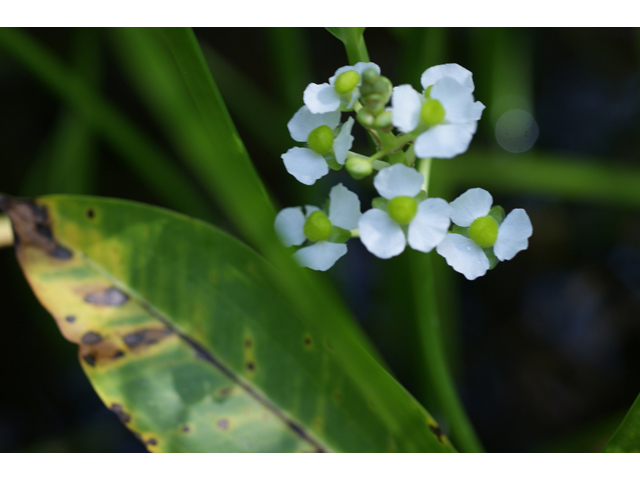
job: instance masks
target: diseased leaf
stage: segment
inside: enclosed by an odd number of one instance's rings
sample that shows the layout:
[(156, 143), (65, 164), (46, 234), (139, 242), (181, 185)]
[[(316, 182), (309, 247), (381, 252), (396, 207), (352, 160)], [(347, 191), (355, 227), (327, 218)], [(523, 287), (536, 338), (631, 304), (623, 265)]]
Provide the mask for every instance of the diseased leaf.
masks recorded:
[(452, 446), (429, 414), (362, 349), (348, 343), (325, 326), (302, 316), (278, 289), (277, 272), (255, 252), (229, 236), (203, 222), (157, 208), (126, 201), (76, 196), (52, 196), (31, 200), (18, 200), (0, 196), (0, 206), (11, 218), (15, 235), (16, 255), (36, 296), (54, 317), (64, 337), (79, 345), (80, 362), (102, 400), (151, 451), (179, 452), (406, 451), (453, 451)]

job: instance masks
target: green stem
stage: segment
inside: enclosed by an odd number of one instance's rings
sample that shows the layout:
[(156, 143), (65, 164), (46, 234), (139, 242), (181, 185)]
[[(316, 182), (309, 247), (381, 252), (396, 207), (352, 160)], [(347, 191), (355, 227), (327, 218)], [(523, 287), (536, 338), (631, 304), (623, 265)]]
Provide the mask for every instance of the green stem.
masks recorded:
[(396, 137), (395, 142), (391, 145), (377, 152), (369, 158), (372, 162), (381, 158), (391, 153), (400, 149), (412, 141), (417, 137), (410, 134), (400, 137)]
[[(440, 409), (450, 423), (450, 431), (453, 442), (462, 452), (482, 452), (483, 448), (466, 413), (455, 387), (445, 354), (439, 315), (438, 311), (433, 259), (435, 251), (424, 255), (416, 253), (415, 260), (411, 262), (411, 271), (413, 283), (419, 334), (421, 341), (424, 366), (428, 378), (426, 383), (432, 386), (434, 395)], [(427, 158), (420, 161), (419, 170), (425, 178), (423, 190), (428, 193), (430, 176), (431, 159)]]

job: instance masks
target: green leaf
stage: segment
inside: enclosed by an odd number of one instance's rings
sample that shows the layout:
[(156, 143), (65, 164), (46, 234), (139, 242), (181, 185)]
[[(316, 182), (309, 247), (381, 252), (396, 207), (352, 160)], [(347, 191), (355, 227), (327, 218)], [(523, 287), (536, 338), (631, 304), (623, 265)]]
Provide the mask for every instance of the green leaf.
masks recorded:
[(318, 316), (305, 316), (281, 289), (280, 272), (243, 244), (206, 223), (164, 210), (131, 202), (93, 197), (50, 196), (32, 200), (18, 200), (0, 196), (0, 205), (10, 216), (16, 236), (16, 255), (35, 294), (53, 316), (66, 339), (79, 344), (79, 355), (84, 369), (102, 400), (152, 451), (435, 451), (453, 451), (452, 446), (426, 411), (354, 339), (349, 328)]
[(638, 396), (613, 435), (605, 446), (603, 452), (607, 453), (640, 452), (640, 396)]

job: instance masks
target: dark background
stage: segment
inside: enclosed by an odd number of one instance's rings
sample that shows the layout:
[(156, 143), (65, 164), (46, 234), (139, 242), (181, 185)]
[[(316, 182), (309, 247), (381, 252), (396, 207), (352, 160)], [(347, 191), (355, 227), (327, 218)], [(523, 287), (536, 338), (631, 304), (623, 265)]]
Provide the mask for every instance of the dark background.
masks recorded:
[[(495, 202), (507, 210), (525, 207), (535, 228), (529, 249), (471, 283), (458, 274), (447, 273), (455, 288), (451, 300), (450, 355), (462, 397), (487, 451), (598, 451), (640, 391), (640, 321), (640, 215), (632, 205), (565, 200), (561, 195), (514, 195), (492, 190)], [(532, 152), (562, 154), (577, 164), (638, 165), (640, 88), (637, 31), (629, 29), (448, 29), (427, 32), (421, 29), (368, 29), (365, 33), (370, 58), (394, 84), (411, 83), (418, 89), (420, 72), (435, 63), (457, 62), (474, 72), (477, 99), (488, 105), (471, 146), (473, 151), (505, 153), (495, 140), (494, 125), (503, 110), (528, 105), (540, 131)], [(0, 451), (139, 452), (145, 449), (101, 403), (79, 367), (76, 347), (63, 339), (49, 315), (38, 304), (20, 272), (11, 249), (0, 250), (0, 297), (2, 302), (0, 346)], [(240, 93), (233, 82), (219, 80), (212, 61), (212, 71), (260, 174), (282, 207), (320, 202), (336, 178), (365, 196), (372, 195), (342, 172), (331, 180), (320, 181), (312, 188), (301, 188), (285, 171), (279, 156), (295, 144), (287, 135), (286, 122), (302, 103), (302, 92), (307, 82), (322, 83), (347, 61), (343, 45), (323, 29), (310, 29), (297, 32), (308, 76), (299, 87), (299, 103), (282, 93), (283, 82), (274, 75), (274, 32), (269, 29), (195, 29), (200, 42), (248, 78), (278, 107), (281, 117), (255, 111), (255, 119), (275, 139), (269, 146), (244, 114), (233, 108)], [(350, 242), (350, 252), (329, 273), (367, 333), (379, 347), (398, 379), (412, 392), (417, 391), (420, 374), (407, 285), (384, 283), (409, 262), (407, 253), (386, 262), (373, 257), (358, 242)], [(0, 47), (0, 191), (15, 195), (55, 193), (32, 190), (35, 164), (45, 154), (50, 133), (67, 107)], [(105, 32), (100, 31), (99, 79), (103, 93), (170, 152), (171, 148), (121, 69)], [(96, 137), (90, 193), (163, 205), (100, 138)], [(27, 31), (66, 61), (70, 60), (73, 29), (37, 29)], [(357, 137), (354, 151), (371, 154), (364, 138)], [(506, 50), (514, 61), (501, 64), (498, 53)], [(449, 201), (469, 187), (481, 185), (460, 186)], [(443, 44), (436, 54), (429, 48), (437, 42)]]

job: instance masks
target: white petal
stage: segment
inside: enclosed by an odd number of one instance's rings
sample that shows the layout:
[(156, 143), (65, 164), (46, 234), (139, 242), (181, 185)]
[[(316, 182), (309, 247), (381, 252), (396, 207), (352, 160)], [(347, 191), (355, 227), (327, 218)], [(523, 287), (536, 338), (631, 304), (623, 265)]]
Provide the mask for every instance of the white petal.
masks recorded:
[(302, 248), (295, 253), (294, 257), (299, 264), (314, 270), (325, 271), (335, 264), (335, 262), (347, 252), (347, 248), (346, 244), (341, 244), (326, 242), (322, 241), (310, 246)]
[(422, 108), (423, 97), (409, 85), (402, 85), (393, 88), (392, 97), (392, 122), (394, 126), (404, 133), (408, 133), (414, 130), (419, 125), (421, 106)]
[(448, 204), (445, 200), (438, 198), (430, 198), (425, 200), (418, 205), (418, 210), (408, 229), (408, 243), (413, 249), (425, 252), (429, 252), (434, 248), (444, 239), (450, 224), (450, 208)]
[(386, 212), (374, 208), (364, 213), (360, 219), (358, 225), (360, 237), (366, 248), (372, 253), (382, 259), (387, 259), (399, 255), (405, 249), (406, 243), (406, 236), (400, 227)]
[(379, 75), (381, 72), (380, 67), (376, 64), (372, 62), (357, 62), (354, 66), (354, 68), (359, 74), (361, 78), (364, 71), (368, 69), (371, 69), (375, 70)]
[(403, 164), (396, 164), (389, 167), (382, 169), (376, 176), (373, 183), (379, 194), (386, 199), (391, 199), (398, 196), (404, 196), (413, 197), (420, 192), (424, 178), (418, 171)]
[(436, 248), (437, 253), (444, 257), (449, 265), (456, 271), (463, 274), (469, 280), (473, 280), (485, 274), (490, 266), (488, 258), (480, 247), (472, 240), (458, 234), (447, 234), (444, 239)]
[(274, 227), (283, 244), (287, 247), (294, 245), (301, 245), (306, 239), (303, 229), (305, 221), (305, 217), (300, 207), (289, 207), (280, 211), (275, 218)]
[(340, 112), (334, 112), (319, 114), (313, 114), (306, 106), (302, 106), (296, 113), (288, 123), (287, 126), (293, 139), (299, 142), (307, 142), (310, 133), (316, 128), (320, 126), (325, 125), (333, 130), (337, 127), (340, 121)]
[(494, 246), (494, 253), (499, 260), (503, 261), (512, 259), (519, 251), (525, 250), (528, 246), (528, 239), (532, 234), (532, 224), (525, 210), (521, 209), (513, 209), (506, 217), (499, 228), (497, 240)]
[(444, 108), (445, 112), (445, 121), (452, 123), (464, 123), (478, 119), (473, 94), (462, 85), (452, 78), (448, 77), (444, 77), (436, 82), (431, 89), (431, 98), (438, 100)]
[(480, 188), (472, 188), (462, 194), (449, 204), (451, 209), (451, 220), (457, 225), (463, 227), (468, 227), (476, 219), (487, 215), (492, 205), (493, 201), (491, 194), (485, 190)]
[(471, 72), (457, 64), (445, 64), (443, 65), (435, 66), (428, 69), (422, 74), (421, 83), (424, 89), (431, 85), (433, 85), (440, 79), (444, 77), (451, 77), (466, 88), (468, 91), (473, 92), (474, 88), (474, 85)]
[(346, 162), (347, 153), (351, 148), (353, 143), (354, 137), (350, 134), (354, 123), (354, 120), (351, 116), (342, 126), (339, 133), (334, 140), (333, 147), (336, 160), (341, 166)]
[(482, 113), (486, 107), (479, 101), (475, 101), (472, 107), (472, 114), (473, 120), (479, 120), (481, 117)]
[(467, 150), (472, 138), (472, 134), (466, 126), (462, 125), (438, 125), (422, 133), (416, 140), (414, 148), (416, 155), (420, 158), (451, 158), (463, 153)]
[(310, 205), (305, 205), (305, 216), (308, 217), (309, 217), (309, 215), (315, 211), (321, 210), (318, 207)]
[(314, 184), (316, 180), (324, 176), (329, 172), (329, 168), (324, 158), (319, 154), (307, 148), (293, 147), (280, 157), (283, 159), (286, 170), (300, 182), (306, 185), (310, 185)]
[(332, 85), (327, 83), (319, 85), (318, 84), (311, 83), (306, 88), (303, 94), (303, 99), (305, 106), (307, 106), (312, 113), (319, 114), (338, 111), (341, 103), (340, 97)]
[(360, 202), (356, 194), (350, 191), (340, 183), (332, 188), (330, 192), (329, 219), (332, 224), (344, 229), (350, 230), (355, 229), (358, 225), (358, 221), (361, 216)]

